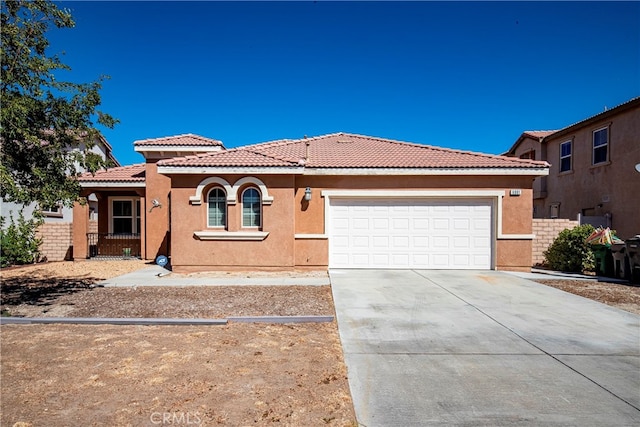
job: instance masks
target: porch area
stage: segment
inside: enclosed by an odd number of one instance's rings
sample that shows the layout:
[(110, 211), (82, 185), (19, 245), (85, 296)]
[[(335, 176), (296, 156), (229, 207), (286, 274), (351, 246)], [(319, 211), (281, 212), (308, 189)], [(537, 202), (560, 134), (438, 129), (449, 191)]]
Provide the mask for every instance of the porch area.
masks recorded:
[(140, 234), (131, 234), (99, 233), (95, 233), (87, 233), (87, 252), (86, 257), (92, 259), (116, 259), (142, 258), (141, 245), (141, 239)]

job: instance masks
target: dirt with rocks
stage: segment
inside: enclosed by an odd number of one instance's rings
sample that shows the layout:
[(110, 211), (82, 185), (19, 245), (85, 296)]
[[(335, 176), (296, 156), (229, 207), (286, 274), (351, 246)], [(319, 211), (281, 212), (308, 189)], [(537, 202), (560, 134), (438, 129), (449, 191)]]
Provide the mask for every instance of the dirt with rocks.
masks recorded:
[(544, 279), (535, 281), (564, 291), (600, 302), (626, 311), (640, 315), (640, 286), (627, 283), (619, 283), (591, 280), (550, 280)]
[[(260, 324), (232, 323), (222, 326), (11, 325), (0, 325), (2, 360), (0, 377), (3, 389), (0, 416), (0, 425), (29, 427), (42, 425), (53, 426), (84, 425), (88, 426), (227, 425), (232, 426), (303, 425), (356, 426), (336, 321), (328, 323), (286, 324)], [(185, 317), (218, 318), (228, 316), (291, 315), (334, 315), (329, 286), (265, 286), (100, 288), (96, 282), (148, 266), (142, 261), (87, 262), (41, 264), (2, 270), (2, 314), (26, 316), (131, 317)]]

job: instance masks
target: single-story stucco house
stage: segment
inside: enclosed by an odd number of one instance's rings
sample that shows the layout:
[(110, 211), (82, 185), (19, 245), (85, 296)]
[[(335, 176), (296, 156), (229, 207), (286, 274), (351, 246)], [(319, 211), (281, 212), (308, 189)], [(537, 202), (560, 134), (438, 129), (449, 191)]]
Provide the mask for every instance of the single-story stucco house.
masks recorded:
[(228, 149), (219, 141), (189, 134), (134, 142), (134, 149), (144, 155), (146, 163), (114, 168), (79, 177), (85, 196), (96, 194), (99, 212), (98, 233), (89, 233), (88, 208), (77, 203), (74, 209), (74, 257), (132, 255), (152, 260), (160, 255), (170, 256), (173, 271), (322, 269), (337, 268), (486, 269), (529, 270), (531, 265), (532, 233), (532, 180), (548, 174), (549, 166), (546, 162), (470, 152), (346, 133), (337, 133), (293, 140), (287, 139)]

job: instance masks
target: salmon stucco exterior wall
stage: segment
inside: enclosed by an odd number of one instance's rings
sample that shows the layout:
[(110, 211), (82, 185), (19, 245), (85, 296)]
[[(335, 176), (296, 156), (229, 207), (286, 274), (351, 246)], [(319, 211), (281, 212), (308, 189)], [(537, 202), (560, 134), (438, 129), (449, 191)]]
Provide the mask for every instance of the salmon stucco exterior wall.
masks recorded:
[[(178, 272), (189, 272), (216, 269), (229, 270), (247, 268), (257, 269), (318, 268), (326, 269), (328, 265), (328, 242), (325, 227), (325, 199), (321, 196), (323, 190), (347, 189), (367, 191), (374, 190), (397, 190), (399, 195), (404, 190), (501, 190), (506, 196), (501, 198), (502, 220), (500, 233), (518, 235), (523, 237), (497, 239), (494, 256), (496, 269), (526, 270), (531, 268), (531, 233), (532, 177), (452, 176), (353, 176), (349, 177), (329, 176), (315, 176), (259, 175), (255, 177), (264, 183), (274, 202), (262, 206), (263, 223), (260, 231), (269, 233), (263, 240), (249, 241), (240, 235), (234, 237), (234, 233), (253, 231), (241, 227), (242, 209), (240, 195), (244, 187), (239, 189), (237, 202), (227, 206), (228, 221), (225, 235), (211, 240), (198, 237), (197, 232), (216, 229), (207, 227), (207, 210), (206, 195), (216, 184), (207, 185), (202, 192), (201, 204), (192, 204), (196, 186), (209, 176), (179, 176), (172, 176), (171, 209), (171, 248), (173, 269)], [(246, 176), (226, 175), (220, 177), (232, 185)], [(312, 195), (310, 202), (303, 199), (306, 187), (311, 187)], [(521, 191), (520, 196), (510, 196), (510, 190), (515, 188)]]
[[(553, 135), (547, 138), (547, 151), (551, 165), (548, 178), (548, 191), (542, 211), (547, 218), (552, 205), (558, 205), (558, 217), (575, 220), (579, 214), (586, 216), (610, 216), (611, 228), (616, 230), (623, 239), (631, 238), (640, 232), (640, 175), (634, 168), (640, 161), (640, 107), (619, 113), (614, 118), (606, 117), (579, 128)], [(592, 160), (593, 152), (592, 143), (594, 130), (608, 129), (608, 160), (594, 165)], [(570, 171), (560, 172), (560, 144), (571, 141), (573, 148)]]
[[(171, 205), (172, 264), (175, 270), (184, 272), (215, 269), (241, 269), (250, 266), (255, 269), (293, 268), (295, 264), (294, 253), (294, 211), (294, 194), (291, 176), (263, 176), (259, 177), (268, 189), (269, 195), (273, 197), (273, 204), (262, 206), (262, 226), (258, 229), (241, 227), (242, 208), (240, 200), (227, 206), (228, 227), (225, 239), (207, 240), (197, 237), (196, 232), (210, 230), (207, 226), (207, 204), (205, 200), (200, 204), (191, 204), (190, 199), (202, 178), (197, 176), (175, 177), (172, 182)], [(257, 241), (250, 240), (238, 233), (262, 231), (270, 233), (264, 239)], [(243, 176), (225, 176), (226, 181), (236, 183)], [(207, 186), (202, 193), (203, 200), (212, 186)], [(249, 184), (238, 189), (239, 196)]]
[[(526, 131), (516, 142), (508, 152), (510, 156), (548, 161), (550, 165), (549, 175), (536, 178), (533, 186), (534, 210), (532, 215), (536, 218), (577, 220), (597, 226), (609, 226), (616, 231), (619, 237), (626, 239), (640, 233), (640, 184), (640, 175), (635, 168), (640, 162), (640, 98), (635, 98), (625, 103), (562, 129), (551, 131)], [(601, 158), (594, 159), (596, 133), (600, 135), (598, 141)]]
[(75, 202), (73, 208), (73, 219), (72, 235), (73, 247), (73, 259), (82, 259), (87, 257), (88, 251), (87, 233), (89, 232), (89, 209), (88, 205)]
[[(154, 259), (159, 255), (168, 255), (170, 242), (170, 206), (171, 178), (157, 173), (157, 161), (152, 160), (148, 160), (145, 166), (146, 170), (146, 195), (141, 200), (141, 205), (145, 209), (141, 214), (141, 220), (145, 221), (142, 230), (146, 235), (146, 239), (143, 237), (146, 258), (150, 259)], [(157, 202), (154, 206), (154, 201)]]

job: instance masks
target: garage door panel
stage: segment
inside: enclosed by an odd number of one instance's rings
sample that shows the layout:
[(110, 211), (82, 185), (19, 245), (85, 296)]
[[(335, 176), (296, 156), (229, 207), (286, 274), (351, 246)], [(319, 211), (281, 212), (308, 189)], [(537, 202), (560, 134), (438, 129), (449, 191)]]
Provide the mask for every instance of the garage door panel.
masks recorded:
[(361, 248), (368, 249), (370, 245), (369, 244), (369, 240), (370, 240), (368, 236), (354, 236), (352, 244), (354, 248)]
[(413, 236), (413, 244), (414, 248), (428, 248), (429, 244), (429, 238), (430, 237), (421, 235), (419, 236)]
[(487, 200), (425, 200), (406, 199), (364, 200), (332, 199), (330, 203), (330, 228), (329, 232), (330, 264), (332, 268), (443, 268), (487, 269), (491, 268), (492, 234), (492, 211), (491, 202)]

